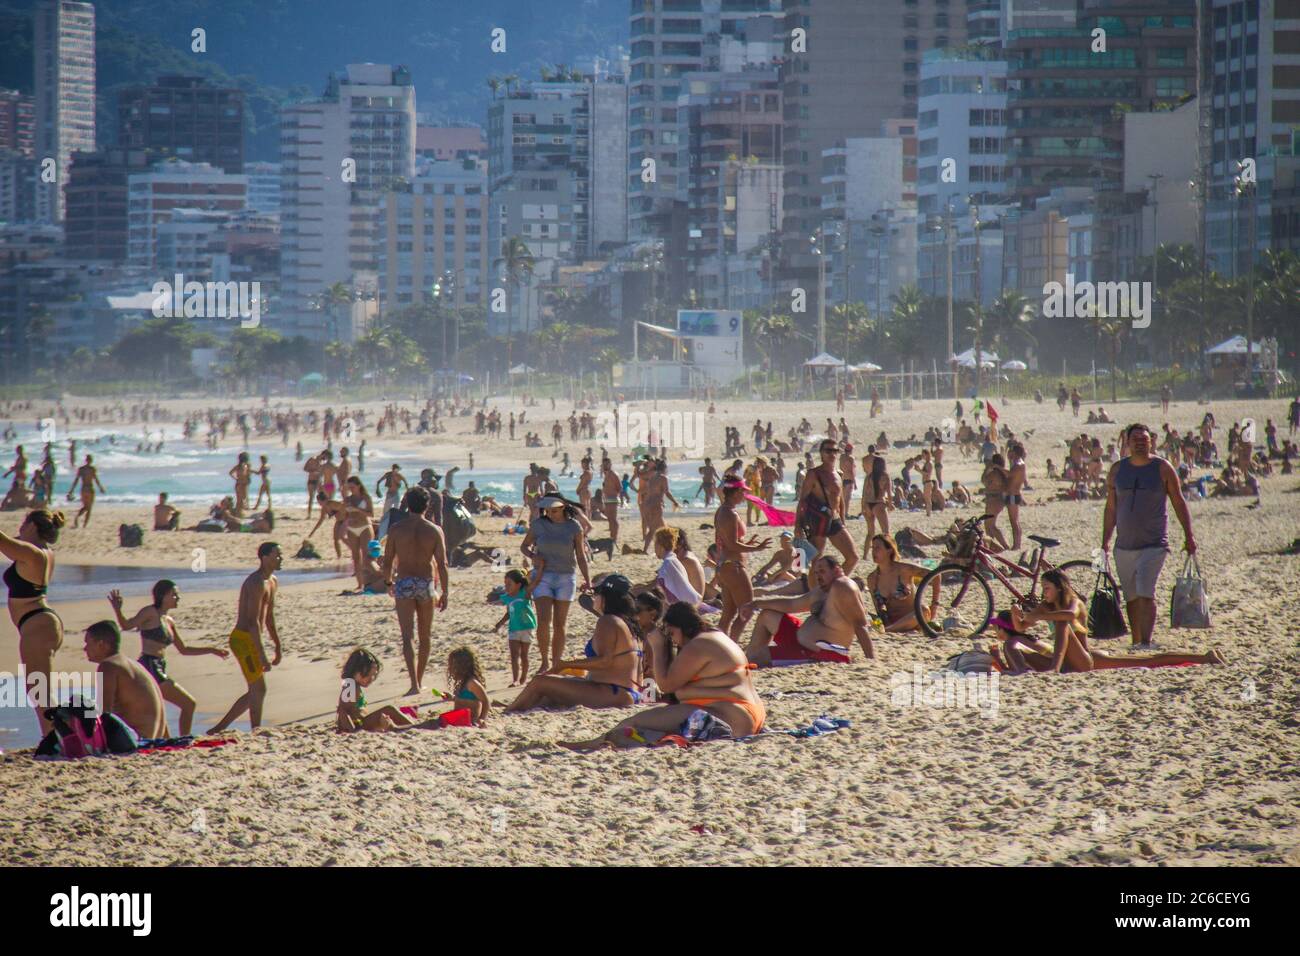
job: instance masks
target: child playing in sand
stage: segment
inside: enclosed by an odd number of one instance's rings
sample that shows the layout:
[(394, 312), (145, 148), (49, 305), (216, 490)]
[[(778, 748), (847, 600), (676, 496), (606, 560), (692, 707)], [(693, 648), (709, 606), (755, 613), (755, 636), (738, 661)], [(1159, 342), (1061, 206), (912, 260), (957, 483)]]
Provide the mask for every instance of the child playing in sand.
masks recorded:
[(361, 730), (375, 732), (403, 730), (421, 726), (396, 707), (388, 705), (366, 714), (364, 689), (372, 684), (382, 670), (382, 664), (372, 652), (360, 647), (350, 654), (342, 669), (342, 685), (337, 708), (337, 732), (348, 733)]
[(455, 700), (457, 707), (468, 708), (474, 726), (482, 727), (486, 725), (491, 705), (487, 693), (484, 676), (479, 660), (472, 649), (463, 646), (452, 651), (448, 657), (446, 674), (453, 688), (451, 695), (444, 694), (444, 699)]
[(505, 574), (504, 582), (505, 592), (499, 596), (499, 601), (506, 606), (506, 611), (493, 628), (498, 632), (503, 624), (508, 624), (508, 644), (510, 649), (512, 676), (511, 687), (523, 685), (527, 681), (529, 665), (529, 649), (538, 623), (530, 594), (530, 582), (520, 569), (512, 569)]

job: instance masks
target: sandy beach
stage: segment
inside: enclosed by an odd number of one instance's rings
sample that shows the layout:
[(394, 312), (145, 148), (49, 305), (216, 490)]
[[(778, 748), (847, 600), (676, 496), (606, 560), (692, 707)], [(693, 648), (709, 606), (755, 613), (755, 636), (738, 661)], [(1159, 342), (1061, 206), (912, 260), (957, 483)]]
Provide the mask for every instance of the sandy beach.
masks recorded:
[[(822, 713), (851, 720), (852, 728), (809, 740), (776, 733), (752, 742), (575, 755), (556, 743), (597, 736), (626, 714), (618, 711), (539, 712), (494, 719), (487, 728), (339, 736), (332, 730), (341, 661), (354, 646), (367, 645), (385, 662), (370, 703), (395, 701), (407, 684), (391, 598), (339, 595), (355, 581), (334, 558), (327, 526), (313, 538), (325, 561), (292, 558), (309, 528), (299, 476), (279, 487), (275, 534), (146, 533), (141, 549), (118, 547), (119, 523), (151, 524), (144, 508), (98, 506), (89, 529), (65, 529), (54, 552), (59, 563), (172, 568), (183, 598), (174, 618), (186, 643), (222, 646), (234, 622), (235, 592), (206, 589), (192, 568), (195, 548), (203, 548), (207, 571), (253, 570), (259, 542), (280, 541), (287, 570), (333, 570), (338, 578), (282, 586), (275, 611), (286, 658), (268, 675), (267, 729), (214, 750), (40, 763), (0, 741), (0, 865), (659, 864), (1029, 864), (1300, 865), (1300, 556), (1279, 553), (1300, 535), (1300, 476), (1262, 478), (1263, 498), (1210, 499), (1189, 504), (1214, 616), (1211, 630), (1169, 630), (1168, 599), (1181, 558), (1172, 553), (1160, 582), (1156, 639), (1162, 651), (1222, 651), (1229, 665), (1001, 678), (994, 709), (900, 705), (894, 675), (932, 672), (970, 642), (905, 634), (879, 639), (875, 659), (758, 672), (772, 729), (800, 728)], [(1003, 423), (1030, 436), (1026, 531), (1060, 538), (1056, 559), (1088, 558), (1100, 543), (1103, 502), (1055, 502), (1044, 461), (1062, 461), (1064, 440), (1083, 431), (1111, 440), (1119, 425), (1089, 426), (1049, 403), (996, 402)], [(450, 608), (436, 617), (429, 684), (446, 687), (442, 665), (449, 649), (467, 643), (483, 660), (495, 699), (509, 700), (509, 651), (485, 597), (502, 572), (482, 565), (451, 572)], [(385, 442), (418, 452), (440, 471), (474, 458), (479, 469), (550, 461), (550, 451), (471, 434), (465, 417), (434, 438), (400, 435)], [(720, 465), (723, 424), (747, 431), (759, 417), (781, 435), (806, 415), (820, 433), (834, 402), (720, 402), (706, 423), (706, 449)], [(869, 421), (866, 403), (850, 403), (846, 414), (858, 458), (882, 427), (895, 442), (951, 416), (951, 400), (888, 404), (883, 418)], [(169, 671), (198, 699), (200, 715), (218, 716), (244, 688), (234, 661), (170, 654)], [(81, 649), (81, 630), (112, 612), (106, 600), (62, 601), (54, 587), (49, 597), (67, 625), (56, 667), (90, 671)], [(1155, 403), (1104, 403), (1118, 422), (1193, 428), (1208, 407), (1176, 402), (1166, 420)], [(1247, 415), (1282, 425), (1286, 401), (1212, 403), (1221, 430)], [(518, 539), (502, 534), (503, 519), (481, 518), (476, 541), (518, 558)], [(891, 524), (939, 534), (954, 515), (892, 512)], [(980, 467), (949, 445), (944, 475), (975, 487)], [(0, 624), (0, 671), (17, 670), (17, 636), (7, 616)], [(698, 553), (712, 537), (707, 514), (668, 518), (689, 532)], [(619, 556), (611, 566), (640, 582), (653, 577), (653, 557)], [(529, 408), (529, 427), (544, 433), (573, 406)], [(575, 606), (570, 617), (570, 654), (589, 636), (592, 618)], [(125, 591), (127, 613), (149, 602), (147, 582)], [(368, 460), (364, 477), (372, 487), (387, 463)], [(702, 411), (694, 402), (660, 401), (660, 410)], [(625, 538), (639, 527), (635, 510), (623, 511)], [(21, 516), (6, 512), (0, 528), (13, 534)], [(299, 436), (309, 453), (319, 448), (320, 433)], [(593, 441), (567, 442), (575, 462)], [(1111, 652), (1127, 649), (1128, 637), (1098, 644)], [(140, 638), (131, 632), (122, 646), (134, 658)], [(233, 461), (240, 447), (234, 432), (224, 445)], [(905, 452), (886, 455), (896, 477)], [(865, 523), (848, 525), (860, 549)], [(592, 572), (612, 568), (602, 554)]]

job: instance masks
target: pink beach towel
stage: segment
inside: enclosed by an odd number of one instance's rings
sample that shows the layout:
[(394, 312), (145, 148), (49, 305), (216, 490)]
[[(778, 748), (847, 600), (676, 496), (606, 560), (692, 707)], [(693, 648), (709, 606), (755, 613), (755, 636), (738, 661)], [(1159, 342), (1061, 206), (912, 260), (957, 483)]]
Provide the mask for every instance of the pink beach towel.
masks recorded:
[(754, 495), (746, 494), (746, 500), (753, 504), (765, 515), (769, 526), (782, 527), (793, 527), (796, 522), (796, 513), (776, 508)]

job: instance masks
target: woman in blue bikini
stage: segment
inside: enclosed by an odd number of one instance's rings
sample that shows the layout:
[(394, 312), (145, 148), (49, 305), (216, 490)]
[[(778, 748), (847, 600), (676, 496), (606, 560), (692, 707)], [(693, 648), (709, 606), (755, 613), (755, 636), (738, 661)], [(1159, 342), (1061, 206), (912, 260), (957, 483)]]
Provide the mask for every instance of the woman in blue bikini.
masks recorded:
[[(643, 659), (642, 636), (635, 622), (636, 608), (628, 578), (614, 573), (606, 577), (593, 591), (598, 620), (592, 638), (587, 642), (584, 659), (554, 661), (551, 672), (535, 677), (506, 709), (507, 714), (541, 707), (560, 707), (581, 706), (593, 708), (628, 707), (642, 702)], [(586, 677), (566, 676), (567, 670), (585, 671)]]

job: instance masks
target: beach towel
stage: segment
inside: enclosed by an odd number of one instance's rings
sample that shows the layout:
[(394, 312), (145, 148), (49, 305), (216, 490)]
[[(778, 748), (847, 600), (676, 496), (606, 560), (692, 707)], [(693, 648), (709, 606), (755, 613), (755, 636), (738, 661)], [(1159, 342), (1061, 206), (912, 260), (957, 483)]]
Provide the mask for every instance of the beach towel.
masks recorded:
[(196, 739), (191, 736), (172, 738), (146, 739), (140, 740), (140, 748), (134, 752), (141, 754), (175, 752), (180, 750), (195, 749), (210, 749), (237, 743), (235, 738), (212, 738)]
[(757, 497), (751, 494), (746, 494), (745, 498), (762, 512), (766, 518), (769, 526), (781, 527), (794, 526), (796, 522), (796, 512), (779, 509)]
[(812, 663), (850, 663), (849, 649), (839, 645), (823, 644), (815, 651), (810, 651), (798, 642), (797, 633), (801, 622), (793, 615), (785, 614), (770, 647), (772, 667), (781, 667)]
[(652, 747), (672, 745), (685, 749), (704, 743), (725, 739), (737, 743), (749, 743), (778, 736), (790, 736), (800, 739), (808, 739), (827, 735), (852, 726), (851, 721), (823, 714), (806, 726), (779, 730), (767, 728), (756, 734), (745, 737), (714, 737), (698, 740), (689, 739), (681, 733), (665, 735), (648, 745)]

